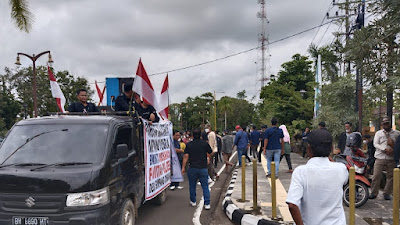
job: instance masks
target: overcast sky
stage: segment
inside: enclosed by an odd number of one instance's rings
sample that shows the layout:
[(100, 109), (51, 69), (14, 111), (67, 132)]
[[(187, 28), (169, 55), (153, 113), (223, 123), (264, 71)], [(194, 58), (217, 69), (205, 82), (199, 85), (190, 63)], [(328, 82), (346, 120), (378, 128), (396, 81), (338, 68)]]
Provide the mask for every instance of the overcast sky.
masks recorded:
[[(10, 8), (7, 1), (0, 0), (0, 75), (5, 67), (14, 67), (17, 52), (36, 54), (49, 49), (52, 53), (55, 70), (67, 70), (76, 76), (83, 76), (91, 81), (105, 81), (105, 77), (129, 77), (134, 76), (140, 56), (148, 74), (172, 70), (208, 61), (260, 46), (258, 40), (261, 24), (256, 15), (260, 7), (256, 0), (203, 0), (199, 1), (179, 0), (121, 0), (117, 1), (99, 0), (71, 0), (65, 1), (43, 0), (30, 1), (31, 9), (35, 16), (33, 30), (28, 34), (18, 30), (10, 19)], [(224, 95), (235, 96), (240, 90), (245, 90), (249, 98), (259, 95), (261, 75), (257, 72), (261, 53), (258, 49), (217, 62), (177, 72), (169, 72), (170, 90), (170, 98), (173, 103), (183, 101), (190, 96), (194, 97), (203, 93), (217, 91), (217, 99)], [(266, 9), (270, 21), (268, 28), (271, 42), (320, 24), (332, 0), (309, 0), (295, 1), (267, 0)], [(270, 46), (270, 72), (275, 75), (280, 69), (281, 64), (290, 60), (295, 53), (305, 54), (307, 49), (317, 30), (309, 32)], [(321, 45), (331, 42), (333, 37), (330, 33), (339, 27), (332, 24), (324, 36), (327, 25), (319, 30), (314, 42)], [(160, 90), (166, 74), (149, 77), (156, 90)], [(28, 59), (21, 57), (22, 66), (27, 67), (32, 63)], [(39, 59), (37, 65), (46, 65), (47, 56)], [(332, 8), (331, 15), (337, 10)]]

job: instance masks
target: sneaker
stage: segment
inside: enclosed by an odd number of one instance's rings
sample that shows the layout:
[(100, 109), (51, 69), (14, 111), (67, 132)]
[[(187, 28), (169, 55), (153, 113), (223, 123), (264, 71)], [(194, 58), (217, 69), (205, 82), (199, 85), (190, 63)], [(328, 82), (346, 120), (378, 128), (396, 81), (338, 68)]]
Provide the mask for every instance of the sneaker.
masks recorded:
[(185, 187), (181, 186), (178, 186), (175, 188), (179, 189), (183, 189)]
[(198, 181), (197, 185), (201, 186), (201, 183), (199, 182)]
[(269, 174), (265, 176), (268, 178), (271, 178), (271, 174)]
[(194, 207), (196, 206), (196, 202), (194, 202), (190, 201), (190, 205)]
[(371, 193), (369, 197), (369, 199), (375, 199), (377, 196)]
[(210, 204), (206, 205), (203, 207), (207, 210), (210, 210), (210, 205), (208, 205)]
[(175, 186), (171, 186), (170, 189), (171, 190), (175, 190)]
[(384, 199), (387, 200), (391, 200), (391, 196), (388, 194), (384, 194)]

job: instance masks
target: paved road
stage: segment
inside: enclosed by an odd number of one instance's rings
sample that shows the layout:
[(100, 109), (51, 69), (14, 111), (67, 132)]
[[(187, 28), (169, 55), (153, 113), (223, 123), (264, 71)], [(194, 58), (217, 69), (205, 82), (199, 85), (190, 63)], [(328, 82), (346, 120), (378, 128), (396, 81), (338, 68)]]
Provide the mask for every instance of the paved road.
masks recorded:
[[(226, 186), (230, 179), (230, 174), (223, 171), (221, 171), (219, 180), (215, 182), (211, 188), (211, 210), (204, 210), (204, 207), (199, 207), (200, 199), (203, 196), (201, 187), (197, 184), (197, 207), (193, 207), (189, 205), (189, 186), (186, 175), (185, 177), (185, 181), (180, 184), (184, 187), (184, 189), (171, 191), (168, 188), (166, 202), (161, 206), (157, 206), (150, 203), (151, 202), (146, 203), (140, 207), (138, 213), (139, 217), (136, 223), (138, 225), (143, 225), (147, 224), (158, 225), (172, 224), (177, 225), (183, 225), (196, 224), (194, 225), (206, 224), (231, 225), (232, 223), (222, 211), (221, 202), (226, 190)], [(220, 171), (223, 164), (219, 162), (216, 171)], [(237, 160), (237, 155), (231, 159), (234, 164)]]

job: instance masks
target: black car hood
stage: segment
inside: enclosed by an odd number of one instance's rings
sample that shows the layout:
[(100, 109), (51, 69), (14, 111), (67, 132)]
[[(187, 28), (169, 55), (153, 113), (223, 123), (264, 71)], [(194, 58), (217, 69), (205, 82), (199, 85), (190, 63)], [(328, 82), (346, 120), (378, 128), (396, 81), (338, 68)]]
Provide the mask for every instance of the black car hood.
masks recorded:
[(93, 174), (97, 170), (89, 166), (80, 166), (74, 167), (68, 166), (70, 167), (50, 168), (45, 168), (33, 171), (29, 170), (33, 167), (14, 167), (0, 168), (0, 192), (5, 193), (69, 193), (90, 191), (93, 186)]

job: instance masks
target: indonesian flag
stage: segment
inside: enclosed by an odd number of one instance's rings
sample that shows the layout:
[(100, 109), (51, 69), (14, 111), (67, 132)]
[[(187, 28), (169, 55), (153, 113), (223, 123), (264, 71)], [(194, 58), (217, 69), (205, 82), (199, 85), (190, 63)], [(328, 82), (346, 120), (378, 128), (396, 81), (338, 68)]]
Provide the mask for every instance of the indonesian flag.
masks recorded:
[(133, 86), (133, 90), (137, 93), (142, 96), (143, 99), (146, 103), (151, 105), (157, 110), (159, 109), (158, 104), (157, 98), (150, 80), (140, 59), (139, 62), (136, 74), (137, 75), (135, 79), (134, 80)]
[(57, 105), (59, 108), (61, 112), (65, 113), (64, 106), (66, 101), (64, 95), (61, 90), (59, 85), (56, 80), (49, 66), (48, 67), (48, 74), (50, 82), (52, 97), (56, 98)]
[(101, 105), (103, 100), (104, 94), (106, 87), (107, 86), (104, 86), (103, 91), (101, 91), (98, 85), (96, 80), (95, 79), (95, 84), (96, 88), (99, 98), (99, 105), (98, 103), (99, 107)]
[[(169, 86), (168, 75), (167, 73), (161, 92), (158, 105), (159, 107), (160, 108), (156, 110), (161, 114), (162, 117), (167, 119), (168, 118), (169, 102), (169, 90), (168, 92)], [(159, 110), (161, 111), (158, 111)]]

